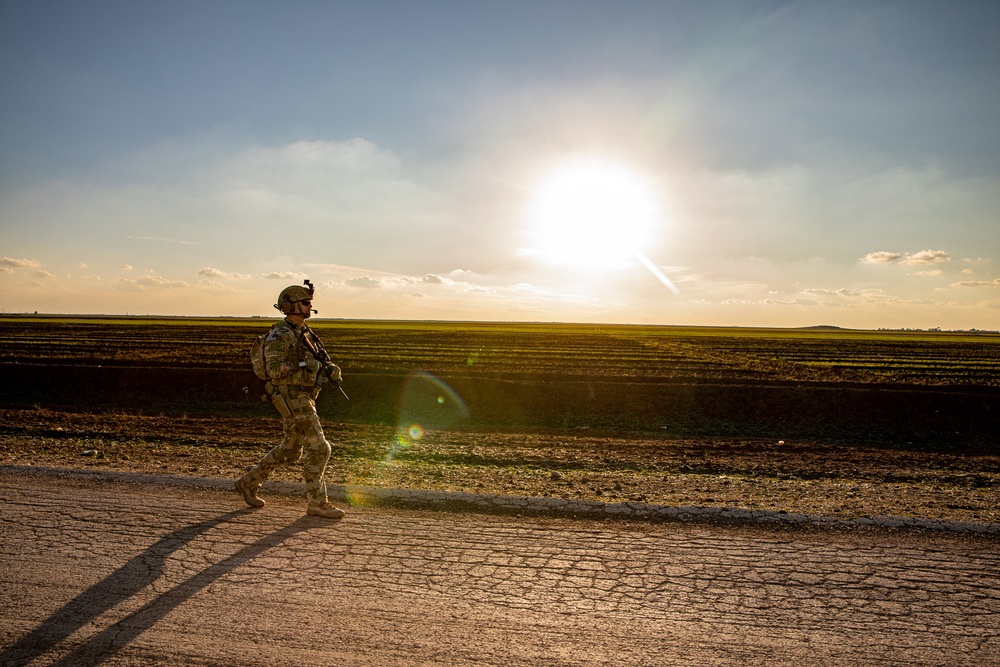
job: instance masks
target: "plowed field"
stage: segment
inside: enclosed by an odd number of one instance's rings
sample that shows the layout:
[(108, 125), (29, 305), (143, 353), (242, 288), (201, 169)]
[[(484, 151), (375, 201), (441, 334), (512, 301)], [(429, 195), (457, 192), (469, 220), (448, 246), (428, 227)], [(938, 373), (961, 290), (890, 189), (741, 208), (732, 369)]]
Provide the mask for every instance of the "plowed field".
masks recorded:
[[(327, 390), (318, 407), (336, 454), (330, 480), (356, 484), (769, 509), (843, 516), (891, 514), (984, 521), (1000, 520), (1000, 336), (987, 334), (452, 323), (320, 321), (312, 324), (344, 370), (349, 402)], [(39, 464), (234, 476), (274, 444), (279, 428), (248, 369), (247, 351), (254, 337), (268, 328), (269, 320), (96, 318), (0, 317), (0, 368), (6, 377), (0, 399), (0, 463)]]

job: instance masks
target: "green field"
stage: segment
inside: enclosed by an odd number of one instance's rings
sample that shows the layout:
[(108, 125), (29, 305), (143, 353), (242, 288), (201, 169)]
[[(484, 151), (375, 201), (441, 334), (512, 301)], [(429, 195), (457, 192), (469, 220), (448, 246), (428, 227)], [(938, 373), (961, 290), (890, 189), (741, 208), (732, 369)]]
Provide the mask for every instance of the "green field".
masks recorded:
[[(1000, 386), (1000, 335), (984, 333), (898, 332), (810, 329), (763, 329), (556, 324), (464, 323), (318, 320), (311, 323), (348, 375), (360, 373), (403, 373), (418, 370), (446, 376), (584, 379), (624, 379), (636, 381), (691, 380), (863, 383)], [(257, 334), (267, 330), (270, 319), (97, 318), (19, 317), (0, 317), (0, 364), (18, 363), (165, 368), (245, 369), (248, 347)]]
[[(885, 514), (996, 521), (1000, 448), (1000, 335), (990, 334), (581, 325), (320, 320), (312, 324), (344, 371), (349, 403), (332, 391), (323, 392), (317, 408), (335, 448), (334, 480), (350, 484), (627, 501), (767, 508), (842, 516)], [(0, 316), (0, 462), (11, 465), (77, 466), (233, 477), (273, 445), (280, 429), (273, 408), (259, 400), (259, 385), (249, 369), (248, 347), (273, 321), (265, 319), (104, 318)], [(282, 471), (284, 479), (297, 479), (297, 471)]]
[[(343, 370), (350, 403), (327, 391), (320, 403), (321, 417), (357, 423), (392, 424), (411, 418), (400, 411), (424, 411), (424, 425), (496, 429), (599, 429), (616, 433), (639, 432), (673, 435), (836, 438), (887, 443), (941, 443), (995, 446), (1000, 405), (1000, 335), (982, 333), (898, 332), (546, 324), (318, 320), (311, 323)], [(9, 316), (0, 318), (0, 366), (11, 379), (0, 395), (8, 407), (40, 406), (61, 409), (120, 409), (149, 414), (271, 414), (258, 400), (259, 384), (249, 371), (248, 350), (252, 340), (273, 322), (267, 319), (204, 318), (41, 317)], [(437, 410), (432, 402), (446, 394), (450, 403)]]

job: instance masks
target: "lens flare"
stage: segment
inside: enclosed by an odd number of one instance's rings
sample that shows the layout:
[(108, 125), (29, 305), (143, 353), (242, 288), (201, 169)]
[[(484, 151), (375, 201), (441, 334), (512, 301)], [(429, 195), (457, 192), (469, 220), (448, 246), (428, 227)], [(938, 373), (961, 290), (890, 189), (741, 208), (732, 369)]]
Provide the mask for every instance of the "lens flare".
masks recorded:
[(664, 285), (674, 294), (677, 295), (681, 292), (672, 281), (650, 260), (643, 254), (636, 249), (633, 256)]
[(406, 430), (412, 425), (420, 425), (421, 430), (446, 428), (467, 417), (468, 410), (462, 398), (444, 381), (427, 372), (418, 372), (410, 375), (404, 383), (397, 402), (397, 426)]
[[(446, 429), (460, 422), (469, 416), (468, 408), (462, 398), (444, 381), (427, 372), (418, 372), (408, 376), (401, 389), (397, 402), (395, 436), (390, 442), (385, 455), (372, 472), (372, 477), (391, 476), (389, 468), (392, 464), (405, 465), (405, 460), (397, 460), (403, 454), (418, 447), (421, 441), (428, 437), (433, 430)], [(354, 505), (364, 503), (363, 498), (358, 494), (347, 491), (347, 502)]]

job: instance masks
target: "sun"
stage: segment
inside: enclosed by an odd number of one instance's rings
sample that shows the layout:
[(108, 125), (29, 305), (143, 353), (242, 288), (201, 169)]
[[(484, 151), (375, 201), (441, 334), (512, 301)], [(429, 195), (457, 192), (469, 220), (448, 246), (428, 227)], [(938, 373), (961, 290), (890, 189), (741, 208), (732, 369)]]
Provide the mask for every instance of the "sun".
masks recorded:
[(659, 218), (657, 199), (649, 181), (616, 163), (597, 159), (579, 159), (559, 165), (543, 178), (529, 206), (528, 220), (535, 245), (534, 251), (555, 263), (607, 268), (621, 265), (633, 258), (655, 229)]

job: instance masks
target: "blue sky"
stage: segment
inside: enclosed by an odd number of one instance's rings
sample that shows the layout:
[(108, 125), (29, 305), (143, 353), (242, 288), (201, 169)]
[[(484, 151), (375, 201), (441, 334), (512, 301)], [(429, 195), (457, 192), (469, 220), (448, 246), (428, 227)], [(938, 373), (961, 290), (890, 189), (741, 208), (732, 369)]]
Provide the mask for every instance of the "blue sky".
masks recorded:
[[(267, 316), (280, 288), (309, 276), (318, 286), (321, 317), (519, 320), (778, 326), (1000, 328), (1000, 2), (629, 2), (220, 2), (0, 2), (0, 308), (9, 311)], [(556, 200), (556, 182), (571, 192)]]

